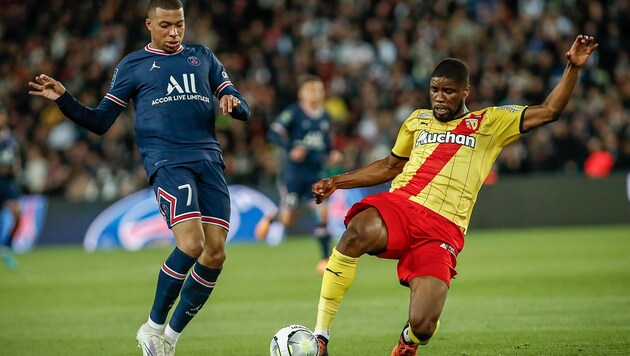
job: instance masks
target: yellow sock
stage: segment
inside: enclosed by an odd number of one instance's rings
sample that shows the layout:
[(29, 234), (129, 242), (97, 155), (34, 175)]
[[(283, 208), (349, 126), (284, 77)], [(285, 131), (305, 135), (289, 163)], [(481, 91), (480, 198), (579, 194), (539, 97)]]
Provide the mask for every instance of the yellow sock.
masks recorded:
[(333, 320), (338, 310), (340, 304), (346, 292), (352, 283), (355, 275), (358, 258), (349, 257), (344, 255), (334, 248), (331, 255), (323, 277), (318, 308), (316, 330), (329, 331)]
[(422, 345), (424, 345), (428, 344), (431, 339), (437, 332), (440, 326), (440, 322), (438, 319), (436, 326), (436, 327), (432, 335), (428, 339), (424, 340), (419, 340), (413, 333), (410, 327), (407, 328), (407, 334), (409, 338), (410, 339), (415, 343)]

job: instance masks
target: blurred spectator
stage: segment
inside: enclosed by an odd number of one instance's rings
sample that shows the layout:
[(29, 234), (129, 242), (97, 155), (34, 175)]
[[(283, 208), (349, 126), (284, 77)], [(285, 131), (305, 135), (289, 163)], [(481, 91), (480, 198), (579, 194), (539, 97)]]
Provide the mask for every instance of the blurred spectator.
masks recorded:
[[(471, 111), (495, 102), (526, 105), (539, 102), (556, 82), (564, 69), (561, 53), (578, 33), (594, 35), (600, 46), (581, 76), (573, 98), (559, 121), (530, 135), (503, 151), (497, 162), (498, 174), (532, 174), (536, 173), (583, 174), (591, 138), (597, 138), (614, 163), (610, 170), (630, 170), (630, 1), (546, 0), (494, 1), (429, 0), (307, 1), (262, 0), (253, 1), (186, 0), (187, 41), (204, 43), (218, 55), (252, 107), (253, 116), (250, 125), (226, 124), (218, 129), (226, 160), (228, 182), (255, 185), (270, 185), (278, 171), (265, 137), (271, 120), (287, 105), (295, 100), (295, 79), (302, 74), (315, 74), (323, 79), (328, 93), (326, 105), (333, 117), (334, 142), (343, 153), (345, 171), (387, 154), (401, 122), (413, 109), (427, 104), (427, 79), (435, 63), (445, 57), (457, 57), (467, 62), (471, 71)], [(23, 150), (24, 169), (20, 180), (25, 190), (66, 196), (78, 200), (112, 200), (147, 186), (133, 142), (133, 122), (131, 110), (102, 138), (68, 125), (55, 106), (27, 97), (27, 82), (43, 71), (58, 78), (86, 104), (95, 106), (106, 89), (121, 54), (145, 45), (150, 40), (143, 25), (147, 0), (106, 0), (99, 2), (4, 0), (0, 14), (0, 96), (10, 113), (12, 129)]]
[(584, 171), (587, 177), (594, 178), (604, 178), (609, 175), (614, 164), (614, 158), (611, 153), (603, 149), (600, 140), (596, 137), (589, 139), (588, 146), (590, 153), (586, 159), (584, 165)]

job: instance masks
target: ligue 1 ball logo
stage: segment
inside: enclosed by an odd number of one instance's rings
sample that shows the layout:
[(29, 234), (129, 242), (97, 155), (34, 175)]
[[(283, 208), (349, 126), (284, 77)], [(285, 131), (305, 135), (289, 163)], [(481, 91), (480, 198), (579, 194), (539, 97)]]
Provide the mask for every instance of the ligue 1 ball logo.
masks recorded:
[(286, 326), (279, 330), (273, 337), (270, 344), (270, 356), (319, 356), (318, 343), (315, 335), (307, 328), (304, 326), (295, 324)]

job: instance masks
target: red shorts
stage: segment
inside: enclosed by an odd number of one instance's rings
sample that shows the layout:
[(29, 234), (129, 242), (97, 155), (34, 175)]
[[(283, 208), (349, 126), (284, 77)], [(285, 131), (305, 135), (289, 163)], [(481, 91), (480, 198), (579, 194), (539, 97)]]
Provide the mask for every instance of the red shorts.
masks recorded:
[(464, 243), (464, 234), (457, 225), (433, 211), (402, 196), (388, 192), (385, 192), (369, 196), (352, 206), (346, 216), (344, 221), (347, 226), (352, 218), (360, 212), (370, 207), (377, 208), (387, 227), (388, 233), (388, 242), (386, 250), (376, 255), (381, 258), (394, 259), (399, 259), (397, 270), (400, 283), (407, 286), (412, 279), (423, 276), (433, 276), (442, 280), (450, 287), (450, 280), (457, 274), (455, 269), (457, 262), (456, 257), (463, 247)]

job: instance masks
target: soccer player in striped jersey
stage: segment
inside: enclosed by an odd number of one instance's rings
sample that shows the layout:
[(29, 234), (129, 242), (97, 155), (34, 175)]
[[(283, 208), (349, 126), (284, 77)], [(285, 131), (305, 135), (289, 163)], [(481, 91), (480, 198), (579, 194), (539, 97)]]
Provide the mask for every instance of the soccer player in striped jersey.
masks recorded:
[(392, 180), (390, 191), (364, 198), (349, 210), (345, 219), (347, 230), (333, 251), (323, 277), (315, 331), (320, 347), (320, 356), (326, 355), (331, 325), (339, 306), (354, 277), (358, 258), (364, 254), (398, 260), (397, 272), (400, 283), (410, 289), (409, 315), (398, 342), (392, 351), (391, 356), (415, 355), (419, 345), (427, 344), (438, 328), (440, 315), (446, 299), (451, 280), (456, 274), (457, 255), (462, 250), (469, 221), (478, 192), (502, 148), (518, 139), (521, 135), (537, 127), (557, 120), (567, 104), (577, 81), (580, 70), (597, 46), (592, 36), (578, 35), (566, 55), (567, 63), (561, 79), (542, 104), (533, 106), (506, 105), (469, 112), (465, 103), (470, 92), (468, 66), (462, 61), (451, 58), (443, 60), (435, 67), (430, 80), (430, 110), (421, 109), (414, 111), (402, 125), (390, 156), (353, 171), (318, 181), (311, 187), (316, 200), (320, 202), (332, 194), (335, 190), (376, 185)]
[[(96, 109), (83, 106), (56, 80), (42, 73), (28, 84), (34, 89), (30, 94), (54, 100), (65, 115), (78, 124), (98, 134), (104, 134), (132, 99), (135, 105), (135, 131), (143, 165), (155, 193), (160, 210), (175, 236), (176, 246), (161, 267), (158, 278), (154, 301), (148, 320), (137, 332), (136, 339), (144, 355), (174, 355), (176, 341), (184, 328), (205, 303), (215, 286), (225, 259), (225, 247), (230, 215), (230, 200), (224, 173), (224, 163), (215, 131), (215, 107), (213, 96), (218, 99), (220, 110), (236, 119), (246, 121), (251, 115), (247, 104), (231, 82), (223, 65), (209, 49), (200, 45), (182, 45), (185, 28), (183, 4), (180, 0), (150, 0), (148, 7), (147, 28), (151, 35), (151, 42), (142, 49), (129, 54), (120, 62), (114, 72), (109, 91)], [(179, 296), (179, 300), (168, 323), (166, 317)]]

